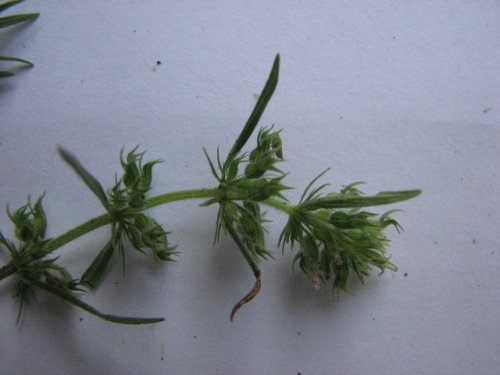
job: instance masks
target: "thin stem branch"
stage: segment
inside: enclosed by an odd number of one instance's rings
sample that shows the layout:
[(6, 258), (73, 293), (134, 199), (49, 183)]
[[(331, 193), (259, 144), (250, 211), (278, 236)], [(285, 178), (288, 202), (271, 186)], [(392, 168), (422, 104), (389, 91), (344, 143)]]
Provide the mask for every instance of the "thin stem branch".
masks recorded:
[(278, 210), (290, 215), (293, 215), (295, 211), (295, 206), (282, 199), (275, 198), (271, 197), (262, 202), (264, 203), (264, 204)]
[(48, 242), (46, 246), (47, 251), (51, 252), (59, 248), (81, 236), (112, 222), (112, 217), (108, 214), (104, 214), (97, 217), (91, 219), (85, 222), (57, 237)]
[(260, 275), (260, 270), (256, 261), (249, 252), (243, 243), (235, 229), (230, 225), (226, 225), (225, 228), (237, 245), (245, 259), (249, 265), (256, 278)]
[(115, 323), (135, 325), (142, 324), (147, 324), (158, 323), (164, 321), (164, 318), (159, 317), (157, 318), (125, 317), (102, 313), (91, 306), (85, 303), (75, 296), (54, 286), (44, 282), (33, 280), (32, 284), (53, 294), (63, 299), (69, 303), (82, 309), (104, 320)]
[[(46, 246), (47, 251), (51, 252), (88, 233), (112, 222), (112, 216), (107, 213), (91, 219), (73, 228), (48, 242)], [(146, 201), (146, 209), (152, 208), (161, 205), (183, 200), (213, 198), (217, 196), (219, 188), (201, 188), (199, 189), (191, 189), (171, 192), (154, 196)], [(281, 199), (274, 198), (270, 198), (262, 202), (265, 204), (276, 209), (291, 215), (294, 211), (294, 206)], [(16, 272), (15, 266), (11, 263), (9, 263), (0, 268), (0, 280), (7, 278)]]
[[(46, 246), (46, 251), (51, 252), (84, 235), (105, 225), (112, 223), (112, 218), (110, 214), (107, 213), (91, 219), (73, 228), (48, 242)], [(160, 205), (182, 200), (212, 198), (217, 194), (218, 188), (202, 188), (200, 189), (193, 189), (177, 191), (159, 195), (151, 198), (147, 200), (145, 209), (147, 209)], [(12, 275), (16, 272), (16, 267), (11, 263), (9, 263), (0, 268), (0, 281)]]
[(177, 191), (167, 193), (156, 196), (151, 198), (146, 201), (146, 209), (154, 207), (160, 205), (182, 200), (195, 199), (199, 199), (212, 198), (216, 195), (219, 190), (218, 188), (202, 188), (200, 189), (193, 189)]
[[(51, 240), (47, 245), (47, 251), (53, 251), (59, 248), (75, 239), (112, 222), (112, 218), (110, 214), (104, 214), (86, 222)], [(216, 193), (218, 189), (210, 189), (203, 188), (199, 189), (195, 189), (176, 191), (156, 196), (151, 198), (146, 201), (146, 209), (148, 209), (160, 205), (182, 200), (193, 199), (200, 199), (213, 197)]]
[(16, 268), (13, 263), (9, 263), (0, 268), (0, 280), (2, 280), (10, 276), (16, 272)]

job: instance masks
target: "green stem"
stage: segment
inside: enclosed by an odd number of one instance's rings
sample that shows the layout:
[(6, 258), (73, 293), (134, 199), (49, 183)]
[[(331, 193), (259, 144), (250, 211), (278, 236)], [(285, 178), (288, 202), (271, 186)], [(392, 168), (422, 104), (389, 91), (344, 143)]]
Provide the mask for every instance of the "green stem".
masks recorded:
[(235, 229), (230, 225), (225, 225), (225, 228), (237, 245), (237, 246), (252, 270), (256, 278), (260, 275), (260, 270), (256, 261), (249, 252), (243, 243)]
[(59, 248), (81, 236), (94, 230), (98, 228), (111, 223), (113, 218), (108, 214), (104, 214), (97, 217), (91, 219), (83, 223), (61, 235), (55, 238), (48, 242), (46, 246), (47, 251), (51, 252)]
[(151, 198), (146, 201), (146, 209), (154, 207), (160, 205), (182, 200), (195, 199), (199, 199), (212, 198), (216, 196), (219, 190), (218, 188), (202, 188), (200, 189), (195, 189), (176, 191), (163, 194), (156, 196)]
[[(60, 236), (53, 239), (47, 244), (47, 250), (51, 252), (80, 237), (98, 228), (111, 223), (112, 219), (108, 213), (103, 215), (93, 218), (70, 230)], [(152, 208), (161, 205), (183, 200), (212, 198), (216, 196), (219, 190), (216, 188), (202, 188), (200, 189), (193, 189), (170, 192), (152, 197), (146, 201), (146, 209)], [(289, 214), (293, 213), (294, 206), (283, 200), (275, 198), (270, 198), (262, 203)]]
[(276, 209), (292, 216), (295, 212), (295, 206), (282, 199), (274, 198), (271, 197), (264, 201), (262, 202), (266, 205)]
[(16, 272), (16, 268), (13, 263), (9, 263), (4, 266), (0, 268), (0, 280), (2, 280), (10, 276)]
[(230, 321), (233, 321), (236, 313), (241, 307), (253, 299), (259, 292), (261, 288), (261, 279), (260, 277), (261, 273), (257, 263), (255, 259), (251, 255), (235, 230), (231, 225), (225, 225), (226, 229), (237, 245), (247, 262), (250, 266), (254, 274), (256, 280), (254, 285), (250, 291), (236, 304), (234, 306), (231, 312), (230, 317)]
[[(107, 213), (91, 219), (64, 233), (48, 242), (46, 249), (51, 252), (88, 233), (112, 222), (112, 217)], [(194, 199), (203, 199), (216, 197), (219, 192), (219, 188), (202, 188), (198, 189), (191, 189), (171, 192), (155, 196), (147, 200), (145, 209), (147, 209), (161, 205), (183, 200)], [(262, 202), (265, 204), (276, 209), (291, 215), (294, 211), (294, 206), (281, 199), (274, 198), (270, 198)], [(13, 264), (10, 263), (0, 268), (0, 281), (15, 273), (16, 270)]]
[(69, 303), (82, 309), (104, 320), (115, 323), (135, 325), (142, 324), (147, 324), (158, 323), (164, 321), (164, 318), (152, 318), (130, 317), (117, 316), (109, 314), (102, 313), (91, 306), (85, 303), (75, 296), (54, 286), (44, 282), (33, 280), (32, 284), (53, 294), (65, 300)]
[[(47, 251), (53, 251), (83, 235), (110, 223), (112, 222), (112, 218), (110, 214), (105, 214), (89, 220), (50, 241), (47, 245)], [(214, 188), (215, 189), (200, 188), (202, 189), (194, 189), (171, 192), (153, 197), (147, 200), (145, 209), (147, 209), (160, 205), (182, 200), (193, 199), (211, 198), (217, 193), (218, 189)]]

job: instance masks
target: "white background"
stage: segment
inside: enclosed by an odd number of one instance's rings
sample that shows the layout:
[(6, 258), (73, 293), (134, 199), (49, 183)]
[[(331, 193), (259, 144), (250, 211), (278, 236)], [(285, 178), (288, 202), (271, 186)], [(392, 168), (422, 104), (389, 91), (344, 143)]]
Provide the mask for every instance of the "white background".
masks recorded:
[[(113, 183), (120, 148), (139, 144), (149, 158), (166, 160), (156, 168), (153, 193), (215, 185), (202, 152), (203, 145), (214, 156), (217, 145), (226, 153), (255, 103), (278, 51), (282, 58), (280, 83), (261, 123), (282, 128), (288, 184), (298, 188), (287, 193), (294, 202), (308, 182), (326, 167), (332, 168), (326, 178), (335, 190), (352, 181), (367, 181), (366, 192), (420, 188), (425, 192), (419, 198), (396, 205), (404, 211), (395, 215), (406, 230), (400, 235), (389, 229), (392, 259), (400, 271), (371, 277), (363, 286), (354, 280), (337, 300), (327, 287), (317, 293), (301, 273), (291, 271), (292, 252), (275, 248), (285, 216), (271, 210), (268, 243), (276, 258), (263, 264), (263, 289), (256, 299), (240, 310), (233, 324), (229, 322), (230, 307), (253, 286), (253, 274), (228, 238), (212, 247), (216, 207), (200, 208), (195, 200), (157, 208), (152, 213), (171, 232), (170, 238), (180, 253), (175, 262), (160, 267), (148, 256), (129, 251), (125, 279), (117, 258), (103, 285), (84, 299), (107, 313), (166, 317), (165, 323), (149, 326), (123, 326), (106, 323), (40, 292), (16, 326), (17, 302), (10, 298), (13, 281), (3, 280), (0, 286), (0, 373), (7, 374), (497, 374), (500, 367), (500, 235), (500, 166), (500, 3), (496, 1), (302, 1), (222, 2), (188, 1), (29, 1), (8, 12), (39, 11), (42, 17), (28, 26), (1, 31), (0, 52), (33, 60), (35, 68), (18, 70), (18, 76), (0, 81), (0, 207), (20, 207), (30, 193), (33, 199), (44, 192), (51, 237), (103, 212), (96, 199), (60, 159), (55, 150), (57, 143), (73, 151), (106, 187)], [(84, 237), (56, 253), (75, 276), (79, 276), (106, 240), (105, 228)], [(11, 224), (2, 208), (0, 228), (11, 237)]]

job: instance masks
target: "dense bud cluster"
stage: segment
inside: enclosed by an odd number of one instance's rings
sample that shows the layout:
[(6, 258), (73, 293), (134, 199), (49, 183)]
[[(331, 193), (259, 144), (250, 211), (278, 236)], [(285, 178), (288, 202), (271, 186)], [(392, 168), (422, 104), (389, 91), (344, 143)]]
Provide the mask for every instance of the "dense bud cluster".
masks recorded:
[[(264, 215), (261, 205), (273, 207), (287, 214), (289, 219), (280, 236), (279, 245), (299, 245), (294, 260), (317, 289), (324, 283), (331, 280), (333, 288), (346, 289), (349, 276), (354, 273), (362, 281), (373, 268), (397, 270), (386, 254), (386, 248), (389, 241), (383, 231), (391, 225), (399, 229), (399, 224), (390, 216), (393, 211), (380, 215), (365, 211), (365, 207), (394, 203), (415, 197), (420, 191), (383, 192), (373, 196), (364, 196), (354, 183), (343, 188), (340, 192), (322, 193), (327, 184), (313, 188), (314, 184), (323, 173), (309, 184), (297, 205), (290, 204), (282, 194), (288, 187), (282, 183), (286, 176), (276, 165), (284, 160), (280, 132), (265, 127), (258, 132), (256, 146), (248, 153), (241, 151), (253, 133), (278, 83), (280, 57), (277, 55), (267, 82), (249, 118), (223, 162), (218, 149), (215, 165), (204, 149), (210, 169), (217, 181), (217, 187), (176, 191), (148, 198), (152, 180), (153, 167), (160, 161), (154, 160), (142, 164), (144, 153), (137, 153), (137, 147), (124, 156), (122, 149), (119, 160), (123, 171), (122, 177), (115, 177), (115, 186), (105, 191), (99, 181), (70, 153), (60, 148), (60, 155), (100, 201), (107, 213), (87, 221), (52, 240), (45, 239), (47, 223), (40, 197), (33, 206), (30, 202), (8, 215), (13, 223), (17, 244), (7, 239), (0, 233), (0, 249), (6, 249), (11, 258), (10, 262), (0, 268), (0, 280), (12, 275), (18, 276), (13, 295), (21, 299), (21, 308), (37, 288), (45, 290), (86, 311), (108, 321), (126, 324), (146, 324), (160, 322), (164, 318), (134, 318), (103, 314), (79, 299), (80, 286), (96, 287), (101, 280), (114, 254), (120, 254), (124, 263), (125, 248), (133, 248), (139, 252), (149, 249), (157, 261), (170, 261), (174, 252), (167, 239), (168, 232), (154, 219), (145, 213), (151, 207), (184, 199), (206, 199), (202, 206), (217, 204), (219, 208), (216, 220), (215, 242), (222, 232), (230, 236), (250, 267), (255, 277), (254, 287), (233, 307), (230, 317), (232, 321), (237, 310), (257, 295), (261, 287), (260, 261), (272, 255), (265, 245)], [(47, 258), (53, 251), (73, 240), (104, 225), (110, 225), (110, 237), (78, 281), (73, 279), (66, 270), (55, 263), (57, 258)]]

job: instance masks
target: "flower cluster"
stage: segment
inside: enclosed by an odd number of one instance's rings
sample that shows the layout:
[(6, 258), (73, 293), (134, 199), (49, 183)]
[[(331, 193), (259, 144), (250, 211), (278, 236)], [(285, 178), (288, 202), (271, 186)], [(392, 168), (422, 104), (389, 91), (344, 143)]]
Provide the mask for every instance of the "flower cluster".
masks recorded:
[(51, 240), (45, 238), (47, 223), (45, 212), (42, 206), (42, 196), (33, 205), (30, 201), (12, 213), (8, 210), (8, 215), (14, 226), (14, 232), (18, 240), (18, 245), (7, 239), (0, 231), (0, 242), (10, 255), (11, 261), (8, 266), (1, 268), (5, 274), (14, 274), (18, 277), (13, 292), (13, 296), (20, 299), (20, 306), (17, 321), (19, 321), (24, 305), (30, 302), (37, 289), (42, 290), (63, 299), (67, 302), (107, 321), (125, 324), (144, 324), (160, 322), (164, 318), (146, 318), (126, 317), (104, 314), (82, 301), (79, 296), (84, 291), (80, 286), (80, 282), (72, 277), (66, 269), (56, 263), (57, 257), (49, 257), (51, 250), (49, 245)]
[[(265, 220), (262, 205), (272, 207), (290, 215), (280, 237), (279, 245), (299, 248), (293, 259), (317, 288), (323, 283), (331, 281), (334, 288), (345, 291), (350, 274), (355, 274), (362, 282), (373, 268), (397, 270), (385, 252), (389, 241), (383, 232), (388, 226), (401, 227), (391, 216), (393, 210), (380, 215), (366, 211), (365, 207), (394, 203), (412, 198), (420, 194), (419, 190), (384, 192), (371, 196), (364, 196), (356, 183), (347, 186), (337, 193), (323, 193), (328, 184), (313, 187), (324, 172), (308, 185), (297, 205), (290, 204), (282, 194), (288, 187), (282, 183), (286, 175), (276, 166), (283, 161), (283, 148), (280, 132), (266, 127), (258, 132), (256, 145), (249, 153), (242, 151), (255, 129), (277, 85), (280, 59), (277, 54), (267, 82), (249, 118), (223, 162), (218, 149), (215, 164), (204, 151), (212, 173), (218, 182), (216, 187), (175, 191), (148, 198), (152, 181), (153, 167), (160, 161), (156, 160), (143, 163), (144, 153), (137, 152), (137, 147), (125, 155), (120, 152), (120, 162), (123, 172), (112, 188), (105, 190), (97, 179), (69, 151), (59, 148), (59, 153), (101, 203), (106, 213), (90, 220), (53, 239), (45, 239), (47, 223), (41, 197), (33, 205), (29, 202), (8, 216), (14, 224), (18, 244), (8, 240), (0, 232), (0, 245), (11, 255), (11, 261), (0, 268), (0, 281), (15, 274), (18, 280), (13, 294), (21, 299), (21, 309), (35, 289), (42, 289), (78, 307), (107, 321), (126, 324), (145, 324), (159, 322), (164, 318), (144, 318), (122, 317), (102, 313), (79, 299), (80, 286), (96, 287), (114, 254), (120, 254), (124, 265), (124, 253), (127, 246), (141, 252), (149, 249), (157, 261), (169, 261), (175, 253), (167, 238), (168, 234), (156, 220), (146, 214), (148, 208), (185, 199), (206, 199), (202, 206), (217, 204), (219, 208), (216, 220), (214, 244), (223, 232), (230, 236), (250, 267), (255, 277), (255, 286), (233, 307), (230, 317), (232, 321), (237, 310), (257, 295), (261, 287), (260, 261), (272, 256), (265, 243)], [(77, 282), (49, 256), (55, 250), (71, 241), (104, 225), (110, 225), (110, 238)], [(0, 11), (6, 8), (0, 4)]]
[(91, 190), (99, 199), (112, 218), (111, 229), (111, 238), (84, 273), (81, 278), (81, 282), (91, 287), (95, 287), (100, 280), (114, 252), (120, 253), (124, 264), (124, 248), (127, 241), (132, 247), (141, 252), (145, 249), (150, 249), (157, 260), (169, 261), (174, 253), (174, 248), (168, 244), (167, 233), (156, 220), (142, 213), (146, 206), (146, 194), (150, 190), (152, 181), (152, 168), (161, 161), (155, 160), (144, 163), (142, 162), (144, 153), (137, 153), (137, 146), (123, 158), (123, 149), (120, 155), (120, 162), (123, 169), (123, 176), (116, 180), (115, 184), (106, 194), (102, 186), (80, 163), (73, 155), (61, 148), (59, 150), (62, 157), (82, 179)]
[(316, 288), (322, 283), (332, 280), (332, 287), (345, 291), (349, 277), (352, 272), (362, 281), (368, 276), (373, 266), (377, 267), (382, 272), (386, 269), (396, 271), (397, 267), (392, 263), (386, 253), (386, 248), (389, 242), (383, 230), (392, 225), (399, 231), (401, 227), (398, 222), (390, 216), (395, 210), (379, 215), (361, 209), (363, 207), (389, 203), (393, 200), (399, 200), (408, 199), (419, 194), (419, 191), (409, 191), (390, 193), (380, 193), (372, 197), (365, 197), (357, 187), (359, 183), (350, 184), (337, 193), (321, 194), (326, 184), (313, 189), (313, 185), (322, 174), (307, 187), (298, 205), (294, 207), (288, 221), (281, 234), (279, 242), (281, 246), (298, 244), (299, 250), (294, 258), (294, 264), (298, 264), (300, 268), (311, 280)]
[(8, 210), (8, 216), (14, 226), (14, 232), (18, 242), (17, 246), (13, 241), (7, 239), (0, 232), (0, 242), (9, 253), (12, 266), (18, 277), (14, 290), (13, 295), (20, 299), (20, 305), (18, 319), (19, 320), (24, 304), (29, 302), (31, 297), (35, 295), (35, 286), (41, 286), (49, 289), (54, 288), (68, 295), (73, 295), (79, 290), (77, 281), (62, 267), (54, 263), (58, 258), (47, 258), (49, 252), (45, 249), (48, 241), (45, 237), (47, 222), (45, 213), (42, 204), (43, 195), (33, 204), (29, 202), (12, 213)]
[[(264, 128), (258, 133), (256, 146), (249, 154), (245, 153), (239, 155), (244, 142), (238, 151), (229, 156), (225, 163), (221, 164), (219, 152), (217, 156), (218, 170), (206, 153), (212, 172), (219, 184), (217, 196), (207, 201), (204, 205), (219, 203), (219, 209), (217, 218), (215, 240), (219, 238), (221, 230), (231, 235), (256, 274), (256, 264), (260, 258), (266, 258), (270, 253), (265, 249), (263, 224), (265, 220), (259, 203), (271, 198), (285, 199), (281, 192), (288, 188), (281, 182), (286, 175), (276, 167), (277, 163), (283, 161), (282, 144), (279, 132)], [(244, 170), (243, 174), (238, 172)]]

